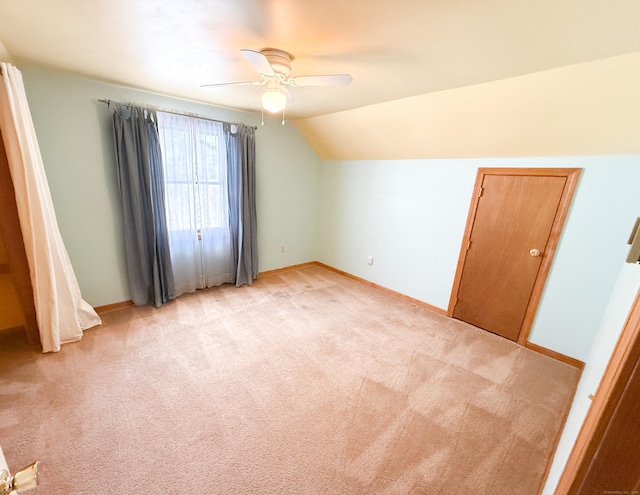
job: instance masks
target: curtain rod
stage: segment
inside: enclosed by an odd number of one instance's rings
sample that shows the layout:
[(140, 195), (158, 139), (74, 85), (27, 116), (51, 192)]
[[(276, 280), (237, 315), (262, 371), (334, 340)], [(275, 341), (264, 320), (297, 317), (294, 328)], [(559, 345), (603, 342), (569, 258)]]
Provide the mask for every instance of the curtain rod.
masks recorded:
[[(194, 113), (186, 112), (182, 112), (174, 110), (166, 109), (152, 105), (146, 105), (131, 103), (126, 103), (118, 102), (108, 99), (98, 99), (98, 102), (104, 103), (108, 105), (111, 103), (114, 103), (130, 107), (135, 106), (146, 109), (153, 110), (161, 112), (175, 115), (186, 116), (194, 118), (216, 122), (225, 124), (225, 123), (233, 125), (247, 125), (242, 123), (234, 122), (230, 122), (211, 118), (202, 116)], [(246, 126), (249, 127), (253, 127), (254, 131), (258, 128), (255, 126)]]

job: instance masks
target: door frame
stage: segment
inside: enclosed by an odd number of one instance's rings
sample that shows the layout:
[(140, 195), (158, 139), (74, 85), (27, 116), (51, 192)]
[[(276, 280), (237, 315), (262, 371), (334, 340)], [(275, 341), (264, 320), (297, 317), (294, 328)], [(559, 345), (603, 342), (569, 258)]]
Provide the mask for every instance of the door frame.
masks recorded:
[(622, 395), (634, 365), (640, 357), (640, 289), (637, 294), (607, 366), (568, 459), (555, 491), (555, 495), (564, 495), (575, 493), (586, 474), (590, 462), (603, 440), (607, 429), (614, 413), (618, 408)]
[(9, 261), (8, 271), (12, 274), (18, 298), (24, 318), (24, 324), (27, 340), (30, 345), (41, 345), (39, 333), (29, 266), (25, 250), (17, 209), (14, 189), (2, 134), (0, 129), (0, 211), (2, 211), (2, 221), (0, 221), (0, 234), (3, 238)]
[(566, 181), (552, 226), (548, 241), (543, 251), (542, 260), (518, 336), (517, 343), (521, 345), (526, 345), (531, 328), (542, 294), (560, 236), (564, 222), (568, 213), (572, 198), (582, 169), (578, 168), (479, 168), (477, 174), (470, 207), (463, 237), (457, 266), (447, 312), (447, 316), (452, 317), (457, 300), (467, 252), (480, 198), (482, 194), (482, 184), (486, 175), (533, 176), (542, 176), (565, 177)]

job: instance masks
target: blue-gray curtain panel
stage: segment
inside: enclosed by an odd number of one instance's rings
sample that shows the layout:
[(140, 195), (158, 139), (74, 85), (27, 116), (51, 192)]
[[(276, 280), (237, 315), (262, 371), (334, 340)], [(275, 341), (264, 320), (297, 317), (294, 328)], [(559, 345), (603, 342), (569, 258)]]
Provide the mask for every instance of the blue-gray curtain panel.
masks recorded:
[(112, 112), (115, 150), (119, 187), (123, 211), (125, 246), (127, 261), (129, 283), (132, 301), (137, 305), (153, 304), (157, 307), (170, 300), (175, 298), (174, 280), (170, 257), (164, 199), (164, 182), (161, 153), (159, 145), (156, 114), (153, 110), (110, 102), (109, 107)]
[(250, 285), (258, 275), (257, 222), (255, 189), (255, 128), (240, 124), (224, 123), (224, 130), (227, 148), (229, 215), (231, 238), (231, 242), (235, 272), (234, 282), (237, 287), (245, 284)]

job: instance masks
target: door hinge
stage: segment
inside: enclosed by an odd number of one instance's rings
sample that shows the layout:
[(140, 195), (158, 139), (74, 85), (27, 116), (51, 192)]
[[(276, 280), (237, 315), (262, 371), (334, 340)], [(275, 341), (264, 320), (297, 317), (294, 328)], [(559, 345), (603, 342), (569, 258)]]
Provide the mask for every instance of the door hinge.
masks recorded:
[(468, 240), (468, 243), (466, 249), (468, 251), (470, 249), (472, 241), (471, 243), (471, 240)]
[(478, 197), (479, 198), (483, 196), (484, 188), (482, 185), (479, 190)]

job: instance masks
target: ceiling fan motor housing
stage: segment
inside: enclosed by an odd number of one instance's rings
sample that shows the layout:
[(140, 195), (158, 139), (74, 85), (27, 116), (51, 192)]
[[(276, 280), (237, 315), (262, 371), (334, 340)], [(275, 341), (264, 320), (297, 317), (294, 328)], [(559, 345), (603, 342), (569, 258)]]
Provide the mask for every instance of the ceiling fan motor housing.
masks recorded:
[(291, 71), (291, 61), (293, 60), (293, 56), (287, 52), (282, 50), (268, 48), (260, 51), (267, 59), (274, 72), (284, 78), (288, 77)]

